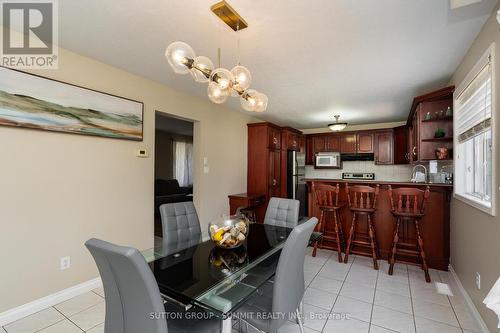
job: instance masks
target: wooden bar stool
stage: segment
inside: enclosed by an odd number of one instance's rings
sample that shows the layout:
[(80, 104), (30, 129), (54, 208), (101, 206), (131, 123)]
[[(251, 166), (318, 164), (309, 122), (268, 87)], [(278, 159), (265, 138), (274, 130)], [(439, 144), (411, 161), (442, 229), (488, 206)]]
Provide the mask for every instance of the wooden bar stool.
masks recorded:
[[(350, 187), (346, 182), (346, 193), (347, 195), (349, 208), (353, 216), (343, 263), (348, 263), (348, 257), (351, 252), (356, 254), (367, 255), (373, 257), (374, 269), (378, 270), (378, 249), (373, 219), (373, 215), (376, 211), (377, 199), (379, 192), (379, 184), (375, 188), (368, 186), (354, 186)], [(366, 216), (368, 231), (368, 236), (362, 234), (358, 232), (358, 216)], [(366, 248), (370, 248), (371, 253), (369, 253), (358, 251), (354, 252), (352, 249), (353, 245)]]
[[(424, 245), (420, 230), (421, 219), (425, 216), (425, 211), (426, 203), (430, 195), (430, 189), (428, 185), (425, 191), (414, 188), (403, 188), (393, 189), (389, 184), (389, 193), (391, 204), (391, 213), (396, 219), (396, 223), (394, 231), (392, 250), (389, 259), (389, 275), (393, 274), (396, 254), (400, 254), (408, 256), (414, 256), (422, 262), (420, 264), (425, 273), (426, 282), (431, 282), (424, 249)], [(400, 229), (405, 222), (414, 223), (416, 231), (416, 244), (412, 244), (407, 242), (400, 242)]]
[[(340, 187), (338, 183), (334, 186), (325, 184), (317, 184), (313, 183), (312, 188), (319, 208), (321, 212), (320, 219), (318, 225), (318, 229), (323, 235), (320, 247), (335, 250), (338, 252), (338, 258), (339, 262), (342, 262), (342, 252), (344, 248), (344, 239), (342, 225), (341, 214), (338, 212), (346, 205), (339, 203), (339, 197)], [(326, 231), (325, 226), (328, 216), (333, 217), (333, 230)], [(325, 246), (323, 243), (324, 240), (335, 242), (335, 247)]]

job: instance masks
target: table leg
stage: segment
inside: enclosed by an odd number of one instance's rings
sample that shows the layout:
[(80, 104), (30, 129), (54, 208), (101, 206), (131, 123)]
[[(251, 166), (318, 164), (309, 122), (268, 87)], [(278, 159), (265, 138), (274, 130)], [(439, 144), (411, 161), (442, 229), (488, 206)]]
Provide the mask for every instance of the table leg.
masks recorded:
[(224, 319), (223, 318), (222, 325), (222, 333), (231, 333), (232, 331), (232, 320), (231, 316), (228, 317)]

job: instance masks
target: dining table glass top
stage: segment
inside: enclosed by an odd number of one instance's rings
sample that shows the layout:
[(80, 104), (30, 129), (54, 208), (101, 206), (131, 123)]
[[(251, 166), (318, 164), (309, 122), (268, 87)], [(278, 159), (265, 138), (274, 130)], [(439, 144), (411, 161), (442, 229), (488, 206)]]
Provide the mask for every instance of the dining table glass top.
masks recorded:
[[(251, 224), (247, 239), (243, 245), (235, 249), (223, 249), (216, 246), (210, 239), (206, 241), (198, 239), (180, 243), (163, 243), (142, 252), (154, 274), (161, 293), (166, 297), (187, 306), (194, 305), (200, 306), (222, 317), (229, 315), (246, 299), (275, 274), (281, 250), (293, 229), (265, 224), (255, 224)], [(314, 232), (311, 238), (311, 244), (319, 239), (322, 234)]]

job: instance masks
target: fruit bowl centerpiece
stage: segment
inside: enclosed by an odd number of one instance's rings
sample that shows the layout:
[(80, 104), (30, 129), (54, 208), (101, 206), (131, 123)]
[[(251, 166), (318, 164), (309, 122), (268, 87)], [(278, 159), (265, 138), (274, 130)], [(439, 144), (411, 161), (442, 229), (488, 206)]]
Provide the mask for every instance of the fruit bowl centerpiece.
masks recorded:
[(247, 237), (249, 230), (249, 221), (246, 217), (239, 215), (234, 215), (230, 216), (222, 216), (219, 220), (209, 223), (209, 234), (213, 242), (219, 247), (226, 249), (232, 249), (238, 247), (243, 244)]

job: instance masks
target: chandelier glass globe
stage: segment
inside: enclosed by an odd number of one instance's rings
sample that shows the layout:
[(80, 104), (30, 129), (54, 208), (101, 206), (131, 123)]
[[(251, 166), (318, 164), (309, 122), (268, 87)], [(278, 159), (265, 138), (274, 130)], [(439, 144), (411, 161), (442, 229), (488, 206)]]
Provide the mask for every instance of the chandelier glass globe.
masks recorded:
[(210, 76), (210, 81), (215, 83), (223, 90), (225, 90), (231, 87), (233, 80), (233, 76), (230, 71), (224, 68), (218, 68), (214, 70), (213, 70)]
[(240, 92), (247, 90), (250, 87), (252, 79), (250, 71), (245, 67), (240, 65), (236, 65), (231, 71), (231, 75), (232, 74), (234, 78), (233, 85), (233, 89), (234, 89)]
[(215, 82), (213, 81), (209, 83), (207, 90), (208, 96), (210, 100), (214, 103), (219, 104), (224, 103), (227, 99), (229, 95), (229, 93), (228, 89), (223, 89)]
[(265, 94), (261, 93), (258, 93), (257, 96), (257, 101), (255, 109), (256, 112), (262, 112), (266, 111), (268, 103), (268, 98)]
[(183, 42), (177, 41), (170, 44), (167, 48), (165, 52), (165, 56), (175, 73), (180, 74), (185, 74), (189, 73), (195, 57), (195, 53), (193, 49), (187, 44)]
[(257, 90), (249, 89), (243, 93), (240, 98), (240, 102), (242, 107), (247, 111), (256, 111), (258, 100), (258, 94)]
[(213, 70), (214, 66), (212, 62), (208, 57), (203, 56), (199, 56), (194, 59), (193, 66), (190, 71), (193, 77), (196, 82), (205, 83), (209, 81), (209, 77), (212, 70)]

